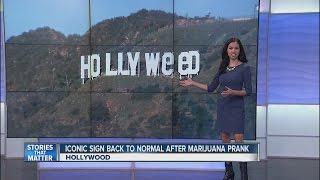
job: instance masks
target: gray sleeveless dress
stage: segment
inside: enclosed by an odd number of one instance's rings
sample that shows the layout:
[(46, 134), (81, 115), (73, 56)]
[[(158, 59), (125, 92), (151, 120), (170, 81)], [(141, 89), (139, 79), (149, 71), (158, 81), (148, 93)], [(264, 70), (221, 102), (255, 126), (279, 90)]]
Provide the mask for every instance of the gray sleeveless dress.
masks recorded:
[(226, 86), (234, 90), (240, 90), (245, 89), (246, 95), (250, 95), (252, 92), (251, 78), (251, 74), (250, 67), (245, 64), (247, 63), (242, 63), (230, 71), (228, 71), (220, 75), (217, 73), (212, 81), (208, 86), (208, 92), (212, 92), (217, 88), (217, 93), (218, 98), (217, 103), (217, 120), (216, 124), (220, 132), (231, 133), (244, 133), (245, 108), (244, 105), (244, 97), (240, 96), (234, 96), (222, 97), (220, 93), (224, 90), (225, 86)]

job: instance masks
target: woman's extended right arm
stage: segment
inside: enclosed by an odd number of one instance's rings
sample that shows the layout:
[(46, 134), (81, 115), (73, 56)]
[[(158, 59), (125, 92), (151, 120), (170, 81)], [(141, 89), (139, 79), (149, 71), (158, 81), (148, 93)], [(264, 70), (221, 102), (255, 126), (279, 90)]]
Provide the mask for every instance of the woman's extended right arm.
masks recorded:
[(185, 86), (194, 86), (206, 91), (208, 91), (208, 85), (206, 84), (201, 83), (194, 81), (190, 78), (188, 78), (188, 79), (180, 81), (180, 85)]

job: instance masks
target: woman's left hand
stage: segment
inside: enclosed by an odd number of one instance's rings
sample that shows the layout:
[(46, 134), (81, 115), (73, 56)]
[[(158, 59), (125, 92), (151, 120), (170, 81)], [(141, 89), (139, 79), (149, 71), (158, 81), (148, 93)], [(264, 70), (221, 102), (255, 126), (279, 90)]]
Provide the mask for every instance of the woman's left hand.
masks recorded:
[(226, 86), (225, 85), (225, 90), (221, 92), (221, 94), (223, 97), (232, 96), (234, 95), (234, 90), (233, 90), (230, 88)]

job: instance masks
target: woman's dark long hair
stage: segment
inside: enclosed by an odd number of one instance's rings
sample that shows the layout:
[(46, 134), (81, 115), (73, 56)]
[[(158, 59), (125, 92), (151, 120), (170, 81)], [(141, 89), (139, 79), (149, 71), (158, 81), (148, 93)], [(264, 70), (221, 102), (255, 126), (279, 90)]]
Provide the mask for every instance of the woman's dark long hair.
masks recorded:
[(219, 68), (219, 73), (220, 75), (226, 72), (226, 69), (229, 64), (230, 60), (227, 51), (229, 44), (233, 42), (237, 42), (239, 44), (240, 52), (238, 58), (241, 62), (245, 63), (248, 62), (246, 57), (244, 49), (241, 42), (238, 38), (229, 38), (224, 45), (222, 52), (222, 59)]

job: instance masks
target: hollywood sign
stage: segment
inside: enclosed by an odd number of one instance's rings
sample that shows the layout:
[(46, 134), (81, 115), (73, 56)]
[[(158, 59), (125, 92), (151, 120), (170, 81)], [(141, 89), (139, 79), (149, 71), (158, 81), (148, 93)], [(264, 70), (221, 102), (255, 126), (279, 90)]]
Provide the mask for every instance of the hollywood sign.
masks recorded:
[[(102, 75), (105, 76), (140, 76), (141, 58), (140, 52), (126, 52), (128, 53), (119, 52), (117, 55), (117, 68), (111, 68), (111, 53), (106, 53), (105, 60), (105, 69), (102, 73), (101, 64), (101, 59), (99, 54), (94, 54), (85, 56), (81, 56), (81, 77), (83, 80), (87, 78), (94, 78)], [(160, 58), (161, 52), (157, 52), (155, 53), (144, 53), (144, 57), (146, 70), (146, 76), (160, 76), (161, 74), (165, 76), (172, 76), (174, 71), (173, 67), (174, 63), (174, 56), (172, 52), (164, 52)], [(189, 51), (187, 52), (181, 52), (178, 57), (178, 71), (180, 78), (183, 76), (188, 76), (198, 74), (200, 67), (200, 55), (198, 51)], [(127, 64), (127, 67), (124, 67), (124, 64)], [(126, 55), (126, 58), (123, 56)]]

